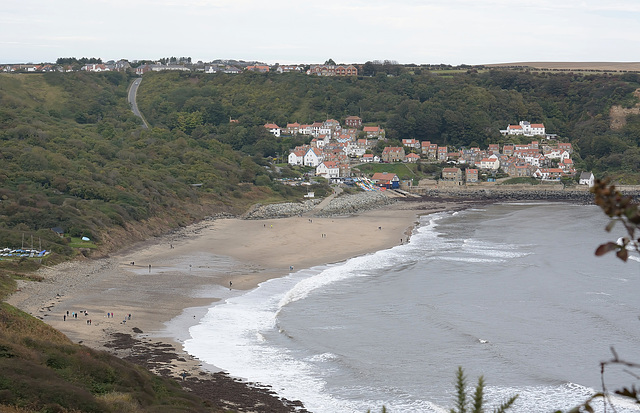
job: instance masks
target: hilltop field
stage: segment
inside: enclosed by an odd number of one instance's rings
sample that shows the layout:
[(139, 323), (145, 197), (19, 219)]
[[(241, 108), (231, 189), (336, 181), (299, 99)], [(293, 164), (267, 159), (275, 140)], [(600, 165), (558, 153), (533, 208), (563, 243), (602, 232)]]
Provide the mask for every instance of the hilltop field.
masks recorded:
[(503, 67), (528, 67), (538, 69), (553, 70), (586, 71), (600, 71), (631, 72), (640, 72), (640, 62), (516, 62), (512, 63), (487, 64), (483, 66), (488, 67), (498, 68)]

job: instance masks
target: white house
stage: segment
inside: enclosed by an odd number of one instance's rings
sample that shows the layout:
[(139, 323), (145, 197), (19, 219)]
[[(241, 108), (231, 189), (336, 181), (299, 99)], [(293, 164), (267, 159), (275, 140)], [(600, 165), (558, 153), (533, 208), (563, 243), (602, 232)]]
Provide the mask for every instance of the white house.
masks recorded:
[(589, 187), (590, 188), (594, 186), (594, 175), (590, 172), (582, 172), (579, 179), (579, 184), (582, 185), (588, 185)]
[(539, 154), (526, 154), (520, 159), (523, 159), (525, 163), (527, 163), (533, 166), (539, 167), (544, 166), (546, 158), (541, 154), (537, 153)]
[(288, 164), (291, 165), (303, 165), (304, 163), (304, 156), (306, 152), (303, 150), (294, 150), (289, 154), (288, 159)]
[(501, 133), (505, 135), (512, 135), (535, 136), (546, 136), (546, 130), (544, 124), (531, 124), (527, 121), (520, 121), (518, 125), (508, 125), (507, 130), (501, 130)]
[(553, 149), (549, 152), (545, 153), (545, 157), (549, 159), (556, 159), (560, 161), (558, 162), (562, 162), (566, 159), (570, 159), (570, 154), (567, 150), (559, 149)]
[(414, 153), (410, 153), (405, 156), (405, 162), (410, 163), (416, 163), (419, 161), (420, 157), (420, 156)]
[(340, 174), (339, 166), (336, 162), (330, 161), (326, 161), (328, 162), (323, 162), (319, 164), (316, 168), (316, 175), (323, 177), (327, 179), (335, 178), (339, 178)]
[(269, 132), (273, 134), (274, 136), (279, 137), (281, 136), (281, 129), (277, 124), (269, 123), (267, 124), (265, 124), (264, 127), (269, 130)]
[(332, 129), (324, 125), (323, 123), (319, 122), (315, 122), (311, 125), (310, 126), (311, 132), (310, 134), (315, 137), (319, 137), (321, 135), (325, 135), (331, 137), (332, 135)]
[(304, 165), (306, 166), (317, 167), (324, 159), (323, 153), (320, 149), (316, 148), (309, 148), (304, 156)]
[(379, 163), (380, 161), (380, 157), (376, 156), (373, 154), (366, 154), (362, 155), (361, 161), (364, 163), (372, 163), (370, 162)]
[(358, 145), (354, 142), (350, 142), (347, 144), (346, 151), (347, 155), (353, 157), (361, 157), (365, 154), (366, 150), (365, 148)]
[(539, 168), (534, 172), (533, 177), (540, 178), (544, 180), (559, 180), (564, 174), (563, 169), (555, 168)]
[(480, 163), (476, 165), (481, 169), (498, 170), (500, 166), (500, 162), (497, 156), (493, 155), (490, 157), (481, 159)]

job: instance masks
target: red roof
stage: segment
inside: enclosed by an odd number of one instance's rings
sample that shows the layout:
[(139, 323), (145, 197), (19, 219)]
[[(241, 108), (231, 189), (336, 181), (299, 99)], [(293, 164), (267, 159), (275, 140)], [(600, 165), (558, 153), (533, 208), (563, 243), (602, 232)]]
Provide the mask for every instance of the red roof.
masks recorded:
[(392, 180), (397, 177), (397, 175), (392, 173), (384, 172), (378, 172), (373, 175), (371, 179), (375, 181), (381, 181), (385, 180), (387, 181)]

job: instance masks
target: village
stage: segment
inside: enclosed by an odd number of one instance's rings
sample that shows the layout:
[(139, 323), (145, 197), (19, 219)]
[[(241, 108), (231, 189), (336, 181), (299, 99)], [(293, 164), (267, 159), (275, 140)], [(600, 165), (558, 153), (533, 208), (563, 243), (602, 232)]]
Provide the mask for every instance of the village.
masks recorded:
[(91, 63), (80, 65), (43, 63), (39, 64), (18, 64), (0, 65), (0, 72), (9, 73), (36, 73), (59, 72), (65, 73), (69, 72), (80, 71), (96, 73), (118, 71), (135, 71), (135, 74), (141, 76), (146, 73), (151, 72), (179, 71), (184, 72), (239, 74), (245, 71), (263, 73), (271, 72), (278, 73), (304, 73), (308, 75), (325, 76), (358, 76), (358, 68), (353, 65), (317, 64), (301, 65), (269, 65), (257, 62), (230, 61), (194, 62), (182, 58), (166, 62), (142, 63), (135, 61), (130, 62), (123, 59), (116, 61), (111, 60), (103, 63)]
[[(352, 166), (368, 163), (414, 163), (418, 162), (448, 164), (442, 171), (439, 181), (442, 185), (457, 186), (479, 184), (485, 176), (489, 182), (499, 172), (510, 177), (529, 177), (547, 181), (557, 181), (564, 177), (575, 177), (576, 171), (572, 158), (573, 149), (570, 143), (558, 142), (557, 135), (547, 133), (543, 124), (534, 124), (524, 121), (500, 131), (503, 136), (532, 137), (529, 144), (489, 144), (485, 150), (478, 147), (454, 149), (429, 142), (412, 139), (402, 139), (402, 146), (386, 146), (378, 156), (374, 153), (380, 141), (386, 141), (384, 129), (379, 126), (363, 126), (362, 119), (356, 116), (348, 116), (344, 122), (344, 127), (334, 119), (304, 125), (292, 123), (283, 128), (270, 122), (263, 127), (276, 136), (301, 134), (311, 136), (309, 145), (299, 146), (291, 150), (288, 156), (288, 164), (294, 166), (305, 166), (314, 168), (315, 175), (333, 182), (353, 182)], [(391, 189), (400, 187), (399, 178), (394, 174), (376, 173), (370, 178), (374, 187)], [(582, 173), (579, 184), (592, 185), (594, 176), (590, 173)]]

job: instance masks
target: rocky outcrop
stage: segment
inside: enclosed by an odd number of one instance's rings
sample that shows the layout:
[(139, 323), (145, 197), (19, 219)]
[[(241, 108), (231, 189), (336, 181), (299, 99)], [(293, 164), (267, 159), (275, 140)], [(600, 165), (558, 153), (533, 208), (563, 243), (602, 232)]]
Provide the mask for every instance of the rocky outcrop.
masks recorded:
[(313, 210), (321, 200), (309, 200), (299, 203), (286, 203), (266, 205), (257, 205), (243, 216), (244, 219), (261, 219), (282, 218), (306, 214), (310, 216), (326, 217), (331, 216), (348, 215), (372, 209), (391, 204), (396, 202), (395, 198), (387, 197), (383, 192), (367, 192), (350, 195), (345, 195), (334, 198), (327, 206), (318, 211)]
[(334, 199), (323, 209), (315, 213), (316, 216), (322, 217), (343, 215), (347, 215), (373, 209), (397, 202), (397, 198), (391, 198), (385, 195), (383, 192), (374, 191), (372, 192), (366, 192), (350, 195), (341, 196)]
[(299, 203), (284, 203), (265, 205), (257, 204), (250, 210), (244, 214), (242, 218), (256, 220), (261, 219), (282, 218), (305, 214), (313, 209), (320, 200), (314, 200), (309, 200)]

